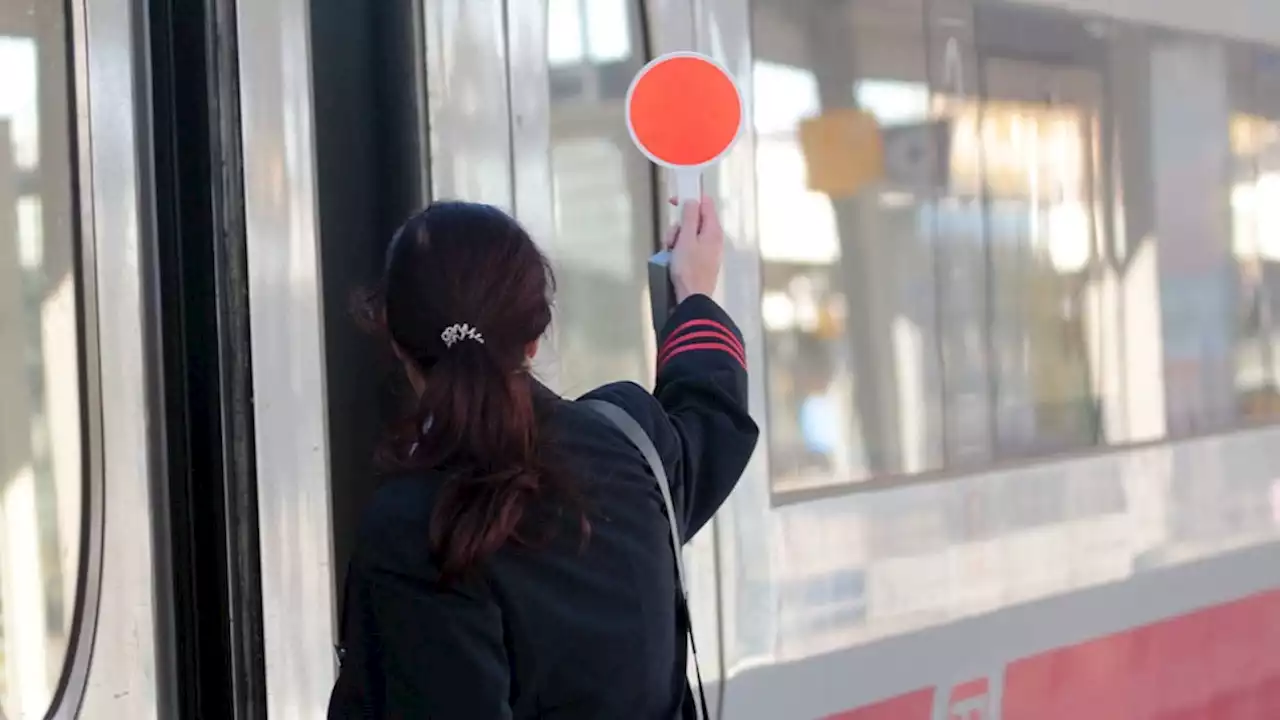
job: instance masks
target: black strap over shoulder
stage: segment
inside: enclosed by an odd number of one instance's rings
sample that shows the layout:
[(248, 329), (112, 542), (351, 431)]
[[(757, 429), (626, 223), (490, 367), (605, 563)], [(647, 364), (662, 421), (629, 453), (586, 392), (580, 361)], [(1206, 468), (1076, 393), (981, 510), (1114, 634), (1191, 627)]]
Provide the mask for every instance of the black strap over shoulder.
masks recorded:
[(625, 410), (611, 403), (601, 400), (583, 400), (582, 402), (617, 426), (641, 452), (649, 465), (661, 492), (670, 528), (671, 545), (674, 557), (677, 576), (680, 611), (687, 628), (687, 632), (693, 656), (701, 714), (704, 720), (710, 718), (701, 676), (691, 614), (688, 605), (682, 549), (684, 544), (673, 502), (668, 478), (660, 455), (651, 439), (640, 424)]

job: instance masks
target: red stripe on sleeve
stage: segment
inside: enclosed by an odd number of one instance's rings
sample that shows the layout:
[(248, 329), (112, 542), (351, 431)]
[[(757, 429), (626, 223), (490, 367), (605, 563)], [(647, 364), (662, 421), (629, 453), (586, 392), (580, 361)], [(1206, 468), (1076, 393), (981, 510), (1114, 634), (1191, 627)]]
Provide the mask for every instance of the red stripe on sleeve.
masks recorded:
[(731, 347), (735, 349), (740, 356), (745, 357), (745, 350), (742, 344), (734, 334), (724, 324), (708, 319), (695, 319), (683, 323), (670, 333), (659, 352), (660, 356), (665, 354), (672, 345), (685, 339), (678, 336), (682, 331), (695, 326), (702, 326), (709, 327), (724, 334)]
[(745, 367), (746, 361), (744, 354), (737, 343), (733, 342), (734, 338), (721, 332), (705, 331), (685, 333), (673, 342), (668, 342), (659, 356), (658, 365), (662, 365), (679, 350), (687, 346), (689, 341), (699, 339), (714, 341), (709, 342), (695, 343), (700, 347), (717, 347), (729, 353)]
[(743, 358), (730, 348), (722, 343), (695, 343), (693, 344), (682, 345), (669, 352), (659, 363), (659, 368), (663, 365), (679, 354), (689, 351), (698, 350), (719, 350), (729, 355), (740, 363), (744, 370), (748, 369)]

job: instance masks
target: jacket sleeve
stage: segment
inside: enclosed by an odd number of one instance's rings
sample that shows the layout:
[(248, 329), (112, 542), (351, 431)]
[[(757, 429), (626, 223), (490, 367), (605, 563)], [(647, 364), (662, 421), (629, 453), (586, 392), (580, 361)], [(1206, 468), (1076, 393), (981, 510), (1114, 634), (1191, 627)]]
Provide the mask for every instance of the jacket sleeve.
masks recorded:
[(727, 313), (708, 297), (696, 294), (681, 302), (659, 335), (656, 384), (652, 396), (635, 384), (619, 383), (596, 390), (590, 396), (616, 403), (629, 411), (645, 426), (664, 460), (678, 511), (682, 516), (685, 540), (692, 538), (714, 515), (737, 484), (755, 448), (759, 432), (748, 411), (748, 391), (746, 359), (742, 334)]
[(512, 713), (509, 703), (510, 680), (501, 612), (481, 583), (461, 583), (445, 589), (437, 584), (438, 575), (427, 557), (425, 537), (419, 526), (384, 517), (384, 526), (365, 533), (352, 565), (344, 634), (358, 639), (350, 649), (359, 654), (344, 661), (337, 685), (343, 689), (345, 711), (331, 711), (330, 718), (465, 718), (479, 720), (510, 720)]

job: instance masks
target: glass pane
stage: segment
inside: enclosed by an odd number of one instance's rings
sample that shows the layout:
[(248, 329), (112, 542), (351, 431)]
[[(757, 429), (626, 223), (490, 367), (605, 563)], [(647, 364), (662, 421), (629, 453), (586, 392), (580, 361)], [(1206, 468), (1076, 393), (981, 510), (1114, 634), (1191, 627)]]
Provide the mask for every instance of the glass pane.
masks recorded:
[(0, 716), (42, 717), (60, 678), (76, 601), (81, 521), (81, 421), (77, 324), (77, 287), (74, 273), (66, 32), (63, 4), (38, 0), (0, 0), (0, 211)]
[(1236, 268), (1231, 252), (1230, 173), (1231, 168), (1229, 70), (1223, 43), (1206, 39), (1174, 36), (1154, 36), (1150, 50), (1154, 200), (1163, 331), (1164, 371), (1169, 436), (1177, 436), (1224, 429), (1236, 420), (1234, 371)]
[(817, 0), (789, 3), (753, 0), (754, 97), (768, 99), (754, 107), (771, 461), (776, 489), (786, 490), (946, 467), (957, 469), (1220, 430), (1247, 418), (1280, 418), (1280, 348), (1275, 317), (1280, 308), (1276, 207), (1280, 207), (1280, 59), (1226, 42), (1009, 4), (950, 0)]
[(973, 9), (967, 1), (934, 2), (927, 17), (929, 76), (932, 91), (931, 114), (946, 129), (945, 147), (940, 146), (941, 167), (936, 187), (920, 220), (928, 234), (934, 259), (931, 291), (937, 308), (933, 337), (939, 364), (938, 416), (943, 460), (947, 466), (977, 465), (993, 457), (996, 431), (994, 401), (997, 389), (992, 381), (991, 302), (988, 247), (993, 231), (988, 229), (988, 214), (984, 208), (984, 177), (990, 161), (984, 140)]
[(1280, 391), (1276, 352), (1277, 308), (1280, 274), (1275, 270), (1280, 258), (1280, 153), (1280, 107), (1275, 96), (1280, 75), (1273, 60), (1252, 48), (1238, 47), (1232, 55), (1232, 108), (1231, 125), (1232, 183), (1230, 199), (1232, 223), (1232, 247), (1237, 266), (1238, 300), (1236, 307), (1235, 383), (1241, 417), (1249, 423), (1280, 418)]
[(624, 379), (647, 385), (651, 382), (654, 344), (647, 295), (647, 260), (655, 245), (653, 184), (649, 162), (632, 146), (625, 121), (624, 102), (627, 85), (646, 60), (636, 49), (644, 47), (636, 4), (613, 0), (561, 0), (548, 5), (551, 118), (551, 157), (555, 233), (549, 253), (557, 276), (557, 314), (554, 328), (559, 348), (561, 392), (573, 397), (608, 382)]
[(856, 2), (753, 3), (754, 97), (769, 99), (754, 106), (760, 242), (763, 265), (763, 312), (768, 374), (770, 462), (778, 489), (795, 489), (863, 479), (879, 474), (923, 471), (940, 467), (943, 459), (937, 273), (942, 266), (934, 234), (938, 189), (938, 128), (930, 97), (923, 5), (893, 0), (860, 0)]
[(1256, 150), (1257, 178), (1254, 193), (1254, 232), (1259, 241), (1258, 251), (1262, 258), (1259, 298), (1257, 302), (1259, 321), (1259, 339), (1264, 348), (1265, 367), (1260, 384), (1267, 389), (1242, 402), (1242, 409), (1249, 420), (1280, 420), (1280, 53), (1272, 50), (1254, 52), (1256, 70), (1253, 99), (1257, 114), (1265, 119), (1265, 125), (1259, 129), (1259, 146)]
[(984, 69), (986, 95), (981, 122), (985, 158), (991, 310), (990, 347), (996, 457), (1025, 457), (1084, 448), (1102, 440), (1090, 356), (1088, 305), (1095, 277), (1093, 270), (1095, 233), (1102, 210), (1094, 195), (1098, 162), (1097, 144), (1102, 84), (1100, 74), (1087, 66), (996, 58), (987, 60)]

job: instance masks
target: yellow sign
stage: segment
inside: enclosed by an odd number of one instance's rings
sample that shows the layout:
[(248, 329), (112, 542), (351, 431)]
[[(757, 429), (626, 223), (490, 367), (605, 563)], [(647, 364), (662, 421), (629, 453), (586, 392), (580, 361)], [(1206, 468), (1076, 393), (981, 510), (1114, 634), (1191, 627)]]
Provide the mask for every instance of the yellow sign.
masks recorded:
[(855, 195), (865, 186), (882, 178), (884, 174), (884, 146), (879, 124), (871, 114), (855, 109), (841, 109), (827, 112), (820, 116), (807, 119), (801, 122), (798, 135), (807, 166), (807, 185), (810, 190), (838, 197)]

